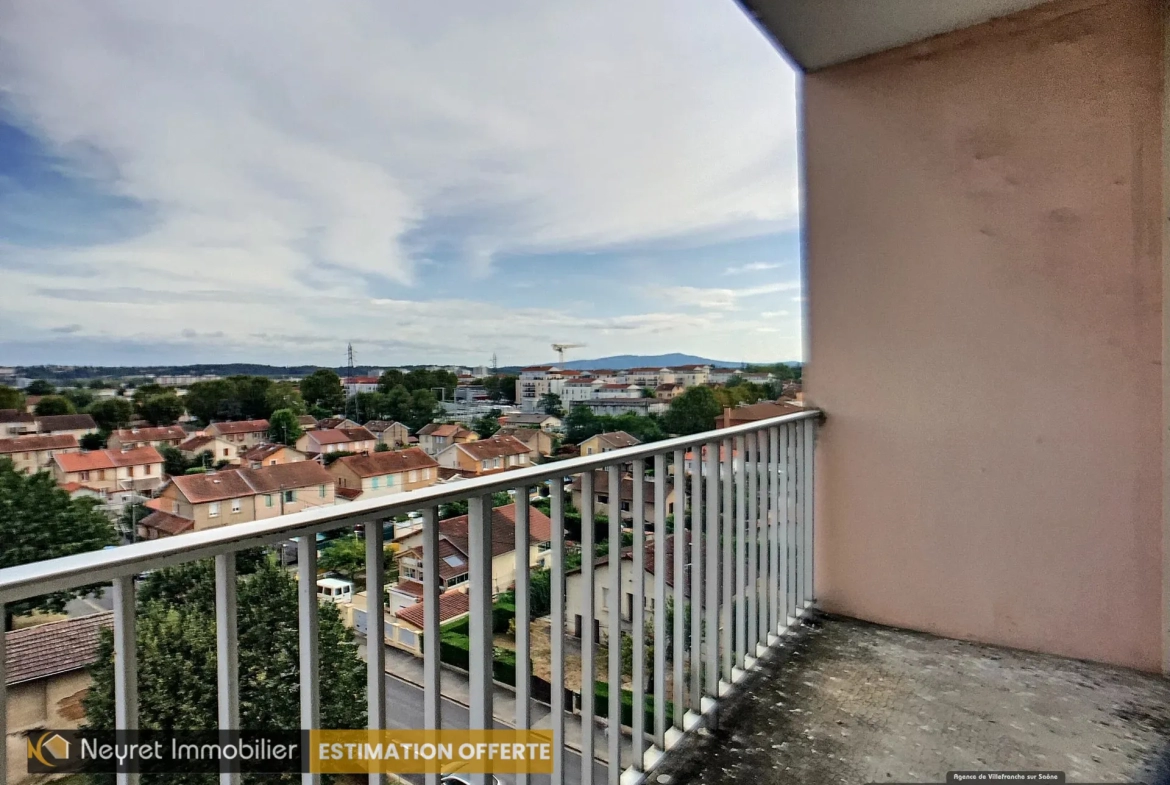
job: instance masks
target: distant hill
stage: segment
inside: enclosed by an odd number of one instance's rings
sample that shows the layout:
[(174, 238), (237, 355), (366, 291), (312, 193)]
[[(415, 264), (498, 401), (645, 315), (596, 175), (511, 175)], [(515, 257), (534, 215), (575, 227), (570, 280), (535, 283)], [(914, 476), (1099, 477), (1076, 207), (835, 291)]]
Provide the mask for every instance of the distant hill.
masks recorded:
[(716, 360), (682, 353), (672, 353), (652, 356), (640, 355), (620, 355), (587, 360), (577, 360), (564, 363), (564, 369), (571, 370), (608, 369), (621, 370), (632, 368), (657, 366), (664, 367), (697, 364), (704, 364), (727, 368), (740, 368), (746, 363)]

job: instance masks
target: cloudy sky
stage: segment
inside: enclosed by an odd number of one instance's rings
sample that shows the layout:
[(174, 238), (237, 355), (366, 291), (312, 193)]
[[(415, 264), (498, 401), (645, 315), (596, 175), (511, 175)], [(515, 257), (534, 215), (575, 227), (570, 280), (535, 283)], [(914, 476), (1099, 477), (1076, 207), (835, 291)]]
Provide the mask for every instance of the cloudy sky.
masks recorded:
[(379, 0), (203, 2), (20, 0), (0, 6), (0, 364), (116, 364), (239, 361), (340, 364), (351, 340), (359, 363), (486, 362), (495, 351), (503, 365), (551, 360), (550, 341), (586, 343), (576, 357), (682, 351), (725, 360), (792, 360), (800, 355), (794, 73), (731, 0), (597, 0), (575, 4), (514, 0), (429, 4)]

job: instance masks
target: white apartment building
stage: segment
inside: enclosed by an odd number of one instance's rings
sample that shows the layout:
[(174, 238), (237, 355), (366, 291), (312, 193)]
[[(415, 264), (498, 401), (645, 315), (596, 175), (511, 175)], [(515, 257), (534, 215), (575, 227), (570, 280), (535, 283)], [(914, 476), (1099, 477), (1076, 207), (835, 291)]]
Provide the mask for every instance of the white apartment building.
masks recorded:
[(553, 366), (534, 366), (522, 369), (516, 384), (516, 401), (523, 412), (534, 412), (538, 410), (540, 398), (549, 393), (555, 394), (563, 398), (565, 379), (560, 369)]

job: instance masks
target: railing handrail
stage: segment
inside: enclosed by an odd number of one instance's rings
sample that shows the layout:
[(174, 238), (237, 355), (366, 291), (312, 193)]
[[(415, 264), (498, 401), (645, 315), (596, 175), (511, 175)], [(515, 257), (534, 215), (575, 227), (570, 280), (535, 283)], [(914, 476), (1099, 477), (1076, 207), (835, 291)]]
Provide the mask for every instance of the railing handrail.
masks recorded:
[(156, 569), (380, 519), (449, 502), (525, 486), (533, 487), (556, 477), (564, 477), (698, 445), (703, 445), (789, 423), (822, 417), (818, 408), (801, 412), (585, 456), (420, 489), (362, 501), (307, 510), (265, 520), (230, 524), (181, 535), (25, 564), (0, 570), (0, 604), (8, 604), (35, 596), (100, 583)]

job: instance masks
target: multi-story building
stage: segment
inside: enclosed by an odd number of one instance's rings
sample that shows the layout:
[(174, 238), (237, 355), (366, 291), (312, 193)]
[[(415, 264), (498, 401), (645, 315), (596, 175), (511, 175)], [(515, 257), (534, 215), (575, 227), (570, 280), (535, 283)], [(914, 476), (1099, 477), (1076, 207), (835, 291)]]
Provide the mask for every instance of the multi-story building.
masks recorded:
[(365, 428), (360, 426), (355, 428), (339, 428), (306, 432), (296, 441), (296, 449), (310, 456), (339, 452), (366, 453), (376, 450), (377, 438)]
[(641, 368), (634, 368), (619, 372), (617, 376), (617, 382), (637, 385), (643, 388), (653, 389), (661, 384), (675, 381), (675, 374), (670, 368), (643, 367)]
[(428, 455), (435, 456), (452, 445), (468, 443), (479, 439), (478, 434), (459, 425), (450, 423), (430, 423), (419, 430), (417, 434), (419, 445)]
[(409, 428), (402, 422), (381, 420), (372, 420), (365, 423), (363, 427), (374, 434), (379, 444), (385, 444), (393, 450), (408, 444), (410, 435)]
[(15, 409), (0, 410), (0, 437), (7, 438), (36, 433), (36, 420), (33, 414)]
[(107, 449), (84, 452), (60, 452), (53, 455), (53, 469), (58, 485), (75, 483), (108, 493), (116, 491), (151, 491), (163, 483), (163, 458), (154, 447), (146, 446), (128, 450), (117, 450)]
[(188, 433), (180, 426), (141, 427), (114, 430), (110, 435), (106, 445), (111, 449), (133, 449), (144, 446), (152, 446), (159, 449), (165, 446), (177, 447), (188, 439)]
[(267, 435), (269, 424), (267, 419), (216, 422), (209, 425), (205, 430), (206, 435), (218, 436), (241, 445), (246, 449), (250, 448), (267, 441)]
[(598, 389), (595, 398), (641, 398), (643, 387), (630, 383), (611, 383), (601, 385)]
[(680, 383), (689, 388), (689, 387), (708, 384), (712, 366), (700, 364), (689, 364), (687, 365), (677, 366), (670, 369), (674, 376), (674, 381)]
[(538, 410), (540, 399), (548, 393), (562, 396), (565, 379), (565, 375), (560, 369), (553, 366), (532, 366), (521, 370), (516, 383), (516, 402), (524, 412), (534, 412)]
[(685, 392), (686, 388), (681, 384), (672, 382), (659, 385), (655, 390), (655, 398), (668, 402), (681, 395)]
[(554, 437), (550, 432), (536, 428), (516, 427), (503, 427), (497, 432), (496, 436), (512, 436), (529, 447), (529, 460), (536, 463), (540, 458), (549, 456), (553, 453), (554, 445)]
[(203, 435), (201, 436), (194, 436), (178, 444), (177, 448), (187, 460), (203, 459), (204, 453), (210, 456), (208, 461), (211, 466), (225, 460), (235, 463), (239, 463), (239, 445), (220, 437)]
[(438, 462), (418, 447), (397, 451), (372, 452), (368, 455), (343, 457), (333, 462), (327, 469), (333, 478), (339, 495), (348, 500), (365, 499), (405, 492), (432, 485), (438, 481)]
[(80, 451), (77, 439), (72, 434), (54, 435), (31, 434), (9, 438), (0, 439), (0, 458), (9, 458), (13, 463), (16, 471), (26, 474), (30, 474), (52, 468), (54, 455), (65, 452), (74, 453)]
[(379, 376), (356, 376), (343, 378), (341, 383), (347, 397), (360, 393), (366, 393), (377, 392), (379, 388), (378, 384), (379, 380)]
[(570, 409), (578, 403), (596, 398), (598, 394), (598, 390), (605, 382), (593, 377), (566, 381), (562, 386), (561, 398), (564, 408)]
[(614, 416), (629, 413), (645, 416), (664, 412), (670, 407), (668, 402), (654, 398), (630, 397), (599, 397), (588, 401), (584, 401), (579, 404), (591, 410), (594, 414)]
[(541, 413), (522, 413), (502, 417), (502, 424), (507, 427), (540, 429), (549, 432), (559, 431), (562, 427), (562, 420), (557, 416)]

